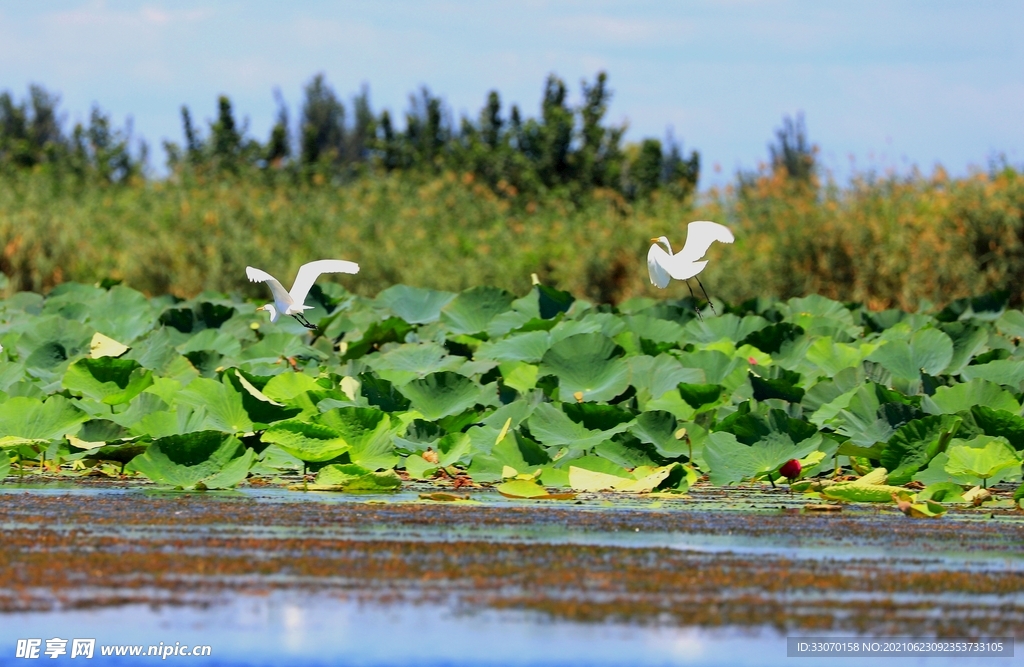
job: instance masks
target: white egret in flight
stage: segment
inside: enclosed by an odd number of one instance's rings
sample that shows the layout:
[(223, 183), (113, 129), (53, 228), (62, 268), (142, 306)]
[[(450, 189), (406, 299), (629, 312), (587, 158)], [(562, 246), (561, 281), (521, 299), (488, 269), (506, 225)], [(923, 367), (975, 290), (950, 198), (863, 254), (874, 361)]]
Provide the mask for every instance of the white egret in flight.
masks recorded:
[(305, 298), (317, 278), (324, 273), (343, 273), (354, 274), (359, 272), (359, 265), (351, 261), (326, 259), (310, 262), (300, 266), (290, 292), (286, 291), (282, 284), (271, 275), (259, 269), (247, 266), (246, 273), (251, 282), (266, 282), (272, 291), (274, 303), (264, 305), (256, 310), (266, 310), (270, 315), (271, 322), (275, 322), (282, 315), (291, 315), (305, 327), (314, 331), (317, 327), (310, 323), (302, 312), (313, 307), (304, 305)]
[[(649, 251), (647, 261), (651, 283), (659, 288), (667, 287), (671, 278), (685, 281), (694, 299), (693, 291), (688, 280), (697, 276), (707, 266), (708, 260), (700, 261), (714, 241), (733, 243), (734, 237), (731, 231), (723, 225), (709, 221), (693, 221), (688, 224), (686, 241), (682, 249), (674, 255), (668, 238), (664, 236), (650, 239), (654, 242)], [(699, 278), (697, 280), (714, 313), (714, 308)]]

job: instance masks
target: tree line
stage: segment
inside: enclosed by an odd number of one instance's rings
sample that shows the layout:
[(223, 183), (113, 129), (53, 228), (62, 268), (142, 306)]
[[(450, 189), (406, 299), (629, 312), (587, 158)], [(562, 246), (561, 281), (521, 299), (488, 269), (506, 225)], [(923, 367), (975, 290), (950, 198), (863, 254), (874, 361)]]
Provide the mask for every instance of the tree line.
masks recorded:
[[(477, 116), (456, 119), (442, 99), (425, 87), (411, 96), (407, 110), (397, 118), (387, 109), (375, 113), (365, 87), (346, 104), (320, 73), (308, 82), (295, 126), (280, 93), (275, 91), (278, 108), (276, 120), (265, 142), (250, 135), (226, 95), (218, 98), (215, 119), (201, 126), (186, 105), (181, 108), (183, 142), (164, 141), (169, 170), (174, 175), (207, 177), (258, 171), (275, 178), (341, 183), (372, 173), (426, 173), (448, 171), (470, 173), (502, 196), (551, 192), (577, 196), (600, 188), (616, 191), (632, 201), (658, 191), (683, 199), (695, 190), (700, 173), (700, 154), (693, 149), (686, 156), (680, 143), (669, 133), (665, 140), (646, 138), (635, 144), (624, 144), (625, 125), (610, 124), (606, 117), (611, 94), (606, 73), (600, 72), (592, 82), (581, 82), (581, 102), (572, 106), (565, 81), (551, 74), (544, 83), (539, 116), (526, 117), (515, 103), (505, 108), (497, 91), (491, 91)], [(99, 107), (93, 107), (87, 123), (76, 123), (68, 133), (58, 110), (59, 97), (35, 84), (19, 103), (10, 92), (0, 93), (0, 172), (39, 168), (101, 182), (122, 183), (145, 174), (148, 149), (144, 142), (132, 140), (131, 123), (119, 129)], [(770, 151), (773, 166), (808, 182), (814, 171), (814, 150), (806, 141), (802, 120), (787, 120)]]

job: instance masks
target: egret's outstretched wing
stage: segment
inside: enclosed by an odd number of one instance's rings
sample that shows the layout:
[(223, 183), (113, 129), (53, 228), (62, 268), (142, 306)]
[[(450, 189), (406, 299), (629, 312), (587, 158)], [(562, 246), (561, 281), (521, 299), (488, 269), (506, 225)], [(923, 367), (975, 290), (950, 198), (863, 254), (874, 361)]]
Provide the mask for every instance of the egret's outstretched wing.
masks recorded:
[(297, 305), (302, 305), (309, 291), (316, 280), (322, 273), (344, 273), (353, 274), (358, 273), (360, 267), (356, 263), (344, 260), (328, 260), (315, 261), (304, 264), (299, 269), (289, 294)]
[(703, 257), (712, 243), (716, 241), (727, 243), (734, 243), (734, 237), (731, 231), (723, 225), (709, 221), (695, 221), (688, 224), (686, 241), (681, 251), (675, 255), (676, 259), (685, 262), (695, 262)]
[(275, 301), (282, 304), (287, 304), (291, 303), (291, 298), (281, 283), (274, 277), (262, 270), (248, 266), (246, 268), (246, 275), (251, 282), (266, 282), (272, 291)]
[(671, 257), (659, 244), (653, 244), (648, 252), (647, 261), (650, 280), (653, 285), (663, 289), (668, 286), (671, 277), (666, 269), (666, 262), (671, 262)]

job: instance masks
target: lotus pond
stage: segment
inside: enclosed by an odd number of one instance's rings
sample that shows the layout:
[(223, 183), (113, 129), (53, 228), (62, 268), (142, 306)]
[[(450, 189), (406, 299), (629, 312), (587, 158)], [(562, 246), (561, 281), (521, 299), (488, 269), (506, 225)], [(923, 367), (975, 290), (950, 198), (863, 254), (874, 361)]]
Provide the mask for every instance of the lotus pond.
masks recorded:
[[(349, 661), (354, 664), (738, 664), (731, 645), (775, 652), (786, 634), (1014, 635), (1024, 620), (1024, 518), (1021, 487), (1024, 312), (1008, 308), (1001, 295), (959, 301), (934, 312), (873, 311), (815, 296), (781, 302), (764, 299), (696, 312), (691, 301), (630, 300), (615, 307), (594, 305), (541, 284), (522, 297), (482, 286), (457, 294), (398, 285), (367, 300), (328, 282), (311, 292), (313, 333), (288, 318), (270, 325), (245, 298), (215, 294), (149, 298), (125, 286), (63, 284), (45, 296), (20, 292), (0, 302), (0, 526), (0, 601), (5, 645), (16, 628), (105, 624), (151, 639), (159, 628), (223, 627), (223, 642), (241, 636), (237, 664)], [(798, 459), (800, 474), (783, 480), (780, 467)], [(332, 637), (331, 654), (309, 653)], [(546, 636), (563, 642), (542, 652)]]

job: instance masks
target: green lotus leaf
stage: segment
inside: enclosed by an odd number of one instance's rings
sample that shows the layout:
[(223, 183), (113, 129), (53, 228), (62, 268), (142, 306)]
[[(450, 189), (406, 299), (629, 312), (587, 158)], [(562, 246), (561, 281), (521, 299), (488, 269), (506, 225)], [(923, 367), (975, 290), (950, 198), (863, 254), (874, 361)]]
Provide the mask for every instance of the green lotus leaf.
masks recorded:
[(967, 322), (955, 322), (941, 325), (941, 329), (951, 338), (954, 348), (953, 356), (944, 373), (951, 375), (957, 375), (987, 346), (989, 335), (989, 327), (976, 326)]
[(236, 337), (218, 329), (205, 329), (176, 347), (179, 352), (187, 357), (188, 353), (206, 350), (213, 351), (225, 357), (236, 358), (240, 356), (242, 351), (241, 343)]
[(11, 459), (6, 450), (0, 449), (0, 480), (2, 480), (9, 475), (11, 464)]
[(677, 322), (653, 317), (645, 314), (641, 314), (625, 318), (627, 328), (642, 339), (656, 343), (668, 343), (670, 348), (677, 346), (683, 338), (684, 327)]
[(177, 393), (176, 400), (178, 404), (205, 409), (208, 423), (211, 428), (228, 433), (245, 433), (253, 431), (253, 423), (244, 407), (241, 394), (230, 385), (210, 379), (198, 378), (192, 382), (184, 389)]
[(951, 438), (960, 431), (963, 423), (961, 418), (948, 415), (933, 415), (911, 421), (897, 429), (885, 446), (880, 455), (880, 462), (889, 472), (889, 481), (894, 484), (904, 484), (910, 481), (917, 472), (927, 466), (934, 457), (945, 450)]
[(446, 435), (437, 442), (439, 454), (438, 461), (439, 466), (446, 467), (458, 463), (464, 463), (464, 460), (469, 456), (471, 449), (471, 440), (468, 434), (460, 432)]
[(791, 459), (800, 459), (819, 448), (822, 443), (822, 438), (818, 433), (796, 445), (788, 434), (777, 432), (762, 438), (752, 445), (743, 444), (731, 432), (719, 431), (708, 435), (703, 448), (703, 456), (710, 467), (710, 479), (713, 484), (723, 485), (731, 484), (762, 475), (777, 472), (782, 465)]
[(550, 335), (547, 331), (531, 331), (529, 332), (513, 334), (503, 338), (481, 344), (473, 356), (477, 358), (490, 359), (500, 362), (508, 362), (521, 361), (529, 363), (539, 363), (551, 346)]
[(640, 392), (645, 392), (651, 399), (656, 399), (677, 388), (681, 383), (692, 384), (703, 384), (706, 377), (702, 368), (686, 368), (674, 357), (664, 353), (654, 357), (643, 355), (630, 357), (626, 360), (630, 369), (630, 383)]
[(359, 332), (359, 337), (350, 339), (347, 333), (343, 344), (342, 357), (346, 359), (357, 359), (387, 343), (404, 341), (406, 336), (415, 327), (399, 317), (391, 317), (385, 320), (370, 322), (363, 331)]
[(749, 377), (753, 390), (754, 399), (761, 401), (773, 398), (779, 399), (793, 403), (800, 403), (806, 390), (796, 385), (801, 381), (801, 374), (776, 367), (769, 369), (771, 377), (763, 377), (752, 369), (749, 373)]
[(370, 405), (377, 407), (386, 412), (401, 412), (409, 409), (411, 402), (401, 394), (393, 384), (370, 373), (363, 373), (358, 376), (360, 384), (360, 392)]
[(343, 407), (329, 410), (314, 418), (317, 423), (327, 427), (340, 435), (348, 445), (347, 451), (352, 462), (371, 470), (390, 468), (397, 464), (399, 458), (394, 452), (394, 448), (391, 418), (385, 413), (375, 408)]
[(1006, 310), (995, 323), (997, 328), (1002, 332), (1011, 337), (1024, 338), (1024, 313), (1020, 310)]
[(378, 356), (366, 359), (367, 364), (384, 380), (400, 385), (438, 371), (457, 371), (465, 362), (465, 358), (460, 356), (449, 356), (445, 348), (434, 342), (404, 344)]
[(316, 379), (303, 373), (290, 373), (286, 372), (272, 377), (262, 389), (262, 393), (271, 400), (282, 403), (291, 403), (308, 392), (321, 390), (325, 388), (317, 383)]
[(751, 411), (751, 402), (743, 402), (738, 410), (720, 422), (714, 430), (732, 433), (740, 443), (752, 445), (762, 440), (775, 439), (782, 434), (792, 443), (799, 443), (815, 435), (818, 430), (812, 425), (805, 421), (787, 416), (785, 411), (776, 408), (772, 409), (765, 404), (758, 404), (756, 411)]
[(325, 353), (302, 343), (300, 339), (292, 334), (275, 332), (265, 335), (263, 339), (256, 343), (245, 348), (238, 357), (240, 361), (250, 364), (277, 364), (286, 359), (303, 357), (322, 360), (328, 358)]
[(1009, 299), (1009, 290), (998, 290), (980, 296), (960, 298), (950, 303), (934, 317), (941, 322), (949, 322), (960, 320), (974, 319), (984, 321), (995, 321), (1003, 314)]
[(409, 476), (414, 479), (431, 479), (438, 470), (438, 464), (425, 460), (421, 454), (411, 454), (403, 459), (403, 466)]
[(158, 312), (144, 295), (132, 289), (117, 284), (91, 301), (87, 322), (99, 332), (123, 343), (130, 344), (152, 330), (158, 323)]
[[(268, 424), (293, 417), (301, 412), (301, 408), (285, 405), (268, 397), (252, 380), (266, 387), (272, 378), (260, 378), (236, 368), (226, 369), (222, 380), (229, 385), (240, 395), (244, 409), (253, 422), (256, 429), (262, 429)], [(293, 373), (284, 375), (299, 375)]]
[(139, 363), (131, 359), (123, 359), (111, 357), (102, 357), (95, 359), (87, 358), (80, 359), (69, 366), (64, 375), (62, 383), (64, 388), (75, 394), (85, 396), (109, 405), (117, 405), (129, 402), (153, 383), (153, 375), (151, 371), (142, 368)]
[(317, 490), (335, 490), (349, 492), (389, 492), (394, 491), (401, 487), (401, 480), (393, 470), (382, 472), (376, 472), (356, 464), (331, 464), (319, 469), (313, 488)]
[(1024, 364), (1021, 360), (1005, 359), (992, 361), (984, 364), (965, 366), (960, 373), (961, 378), (967, 381), (978, 379), (987, 380), (994, 383), (1010, 387), (1018, 392), (1024, 379)]
[(908, 380), (918, 380), (922, 371), (930, 375), (939, 375), (948, 367), (953, 358), (954, 347), (952, 341), (948, 335), (937, 329), (929, 328), (915, 332), (909, 341), (891, 340), (873, 352), (868, 358), (880, 364), (894, 376)]
[(400, 435), (397, 433), (392, 437), (396, 447), (407, 452), (422, 452), (430, 448), (436, 450), (436, 443), (444, 434), (442, 429), (436, 422), (419, 419), (415, 419), (405, 427), (405, 432)]
[(419, 411), (427, 420), (437, 420), (453, 415), (459, 414), (479, 404), (487, 405), (493, 401), (492, 389), (481, 386), (465, 376), (448, 371), (429, 374), (423, 378), (412, 381), (398, 388), (399, 392), (410, 400), (412, 409)]
[(527, 422), (531, 434), (544, 444), (548, 446), (568, 447), (571, 451), (586, 451), (617, 434), (628, 430), (633, 420), (620, 422), (605, 429), (591, 429), (571, 419), (566, 413), (549, 403), (542, 403), (536, 407)]
[(43, 401), (36, 398), (15, 396), (0, 404), (0, 446), (5, 438), (46, 441), (58, 440), (69, 434), (74, 435), (79, 432), (83, 423), (89, 419), (88, 415), (74, 406), (71, 401), (59, 395), (53, 395)]
[[(1021, 464), (1021, 458), (1009, 443), (1004, 439), (981, 435), (966, 444), (950, 446), (948, 450), (948, 460), (944, 467), (950, 475), (967, 475), (981, 479), (984, 486), (988, 480), (1004, 470), (1019, 469)], [(985, 443), (983, 447), (978, 447), (980, 443)]]
[(261, 442), (277, 445), (286, 452), (305, 462), (316, 462), (329, 461), (349, 451), (351, 445), (338, 431), (325, 425), (303, 421), (296, 419), (292, 419), (273, 423), (261, 436)]
[(17, 342), (17, 351), (27, 369), (53, 369), (69, 361), (88, 354), (94, 330), (89, 326), (55, 315), (34, 318), (26, 322), (24, 330)]
[(695, 446), (694, 442), (696, 434), (693, 423), (686, 427), (686, 434), (690, 439), (689, 445), (684, 437), (677, 437), (679, 422), (674, 414), (664, 411), (657, 410), (640, 413), (628, 431), (643, 442), (653, 445), (660, 456), (667, 459), (675, 459), (689, 456), (700, 452), (702, 448)]
[(721, 340), (726, 340), (738, 343), (753, 333), (768, 326), (768, 321), (762, 317), (754, 315), (741, 318), (731, 313), (727, 313), (716, 317), (691, 320), (684, 328), (682, 338), (687, 342), (708, 344)]
[(919, 501), (930, 500), (946, 503), (958, 503), (965, 502), (963, 495), (963, 486), (950, 482), (938, 482), (927, 486), (916, 494)]
[(802, 317), (820, 317), (838, 320), (844, 324), (853, 325), (853, 316), (850, 310), (842, 303), (817, 294), (813, 294), (806, 297), (795, 297), (790, 299), (784, 304), (779, 304), (779, 309), (785, 316), (788, 321), (796, 321)]
[(621, 357), (623, 350), (605, 335), (597, 333), (590, 333), (571, 336), (553, 344), (543, 357), (540, 368), (540, 375), (551, 374), (559, 379), (559, 396), (569, 401), (578, 391), (586, 401), (609, 401), (625, 391), (629, 384), (629, 366)]
[(705, 406), (711, 406), (716, 405), (723, 393), (723, 387), (718, 384), (693, 384), (681, 383), (678, 387), (678, 391), (680, 395), (686, 403), (695, 409), (699, 410)]
[(811, 344), (806, 353), (807, 361), (814, 365), (830, 378), (846, 368), (858, 367), (866, 355), (873, 349), (868, 346), (857, 346), (833, 341), (831, 337), (826, 336), (817, 339)]
[(624, 331), (625, 325), (618, 317), (610, 313), (589, 313), (578, 319), (563, 319), (550, 329), (550, 337), (552, 344), (575, 335), (598, 333), (613, 338)]
[(83, 458), (90, 460), (114, 462), (124, 465), (130, 463), (133, 459), (147, 451), (150, 441), (144, 440), (130, 440), (122, 442), (116, 442), (89, 449)]
[(514, 469), (517, 473), (524, 474), (535, 472), (552, 461), (543, 448), (517, 431), (510, 431), (498, 442), (494, 442), (493, 430), (474, 426), (467, 432), (472, 442), (479, 433), (485, 434), (492, 443), (490, 449), (480, 453), (474, 452), (468, 471), (474, 480), (482, 482), (494, 482), (503, 478), (503, 470), (507, 467)]
[(144, 415), (136, 420), (119, 419), (120, 423), (127, 424), (132, 435), (157, 438), (209, 430), (217, 430), (215, 424), (209, 419), (205, 407), (196, 407), (185, 405), (176, 405), (174, 408), (154, 411)]
[(746, 336), (740, 343), (740, 345), (748, 344), (765, 353), (774, 355), (779, 352), (784, 344), (795, 340), (804, 334), (803, 328), (789, 322), (779, 322), (754, 331)]
[(422, 324), (437, 321), (440, 317), (442, 308), (457, 297), (454, 293), (414, 287), (403, 285), (394, 285), (377, 294), (376, 302), (411, 324)]
[(255, 452), (246, 448), (234, 436), (215, 431), (203, 431), (181, 435), (176, 435), (154, 440), (145, 453), (134, 458), (128, 466), (129, 470), (140, 472), (156, 483), (184, 489), (201, 488), (211, 489), (233, 487), (244, 480), (255, 459)]
[(510, 310), (514, 296), (506, 291), (495, 287), (479, 286), (463, 291), (442, 308), (440, 318), (449, 331), (455, 334), (476, 334), (485, 331), (493, 318), (499, 314)]
[(981, 379), (975, 379), (968, 382), (949, 386), (944, 386), (937, 388), (934, 394), (923, 401), (922, 407), (931, 414), (953, 414), (963, 411), (969, 411), (975, 406), (983, 406), (993, 409), (1016, 413), (1020, 410), (1020, 405), (1012, 394), (993, 382)]
[(1005, 438), (1016, 450), (1020, 451), (1024, 450), (1024, 419), (1016, 414), (1005, 410), (992, 409), (986, 406), (977, 405), (971, 408), (971, 414), (979, 428), (988, 436), (997, 436)]
[(502, 382), (504, 386), (509, 387), (521, 393), (524, 393), (536, 387), (539, 374), (539, 366), (522, 362), (506, 362), (499, 365), (499, 371), (502, 377)]

